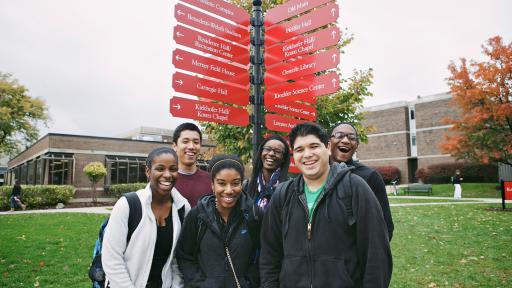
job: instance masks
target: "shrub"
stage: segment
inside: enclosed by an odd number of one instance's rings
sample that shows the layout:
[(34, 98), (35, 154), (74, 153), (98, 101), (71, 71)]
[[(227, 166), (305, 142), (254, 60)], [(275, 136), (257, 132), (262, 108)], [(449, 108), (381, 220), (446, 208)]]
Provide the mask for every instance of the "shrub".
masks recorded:
[(109, 186), (107, 194), (111, 196), (116, 198), (120, 198), (124, 193), (135, 191), (146, 188), (147, 183), (129, 183), (127, 184), (117, 184)]
[(91, 162), (84, 167), (83, 171), (87, 176), (91, 182), (92, 186), (92, 196), (93, 202), (97, 202), (97, 182), (102, 178), (106, 176), (107, 174), (106, 168), (104, 166), (101, 162)]
[(427, 168), (430, 175), (430, 182), (435, 184), (444, 183), (451, 183), (451, 177), (455, 174), (455, 170), (460, 169), (464, 182), (481, 183), (492, 183), (498, 181), (498, 170), (497, 165), (492, 164), (488, 165), (476, 163), (448, 163), (436, 164), (428, 166)]
[[(22, 185), (22, 201), (30, 208), (43, 208), (52, 207), (59, 203), (66, 203), (73, 198), (75, 191), (75, 187), (68, 185)], [(9, 209), (9, 202), (12, 186), (0, 186), (0, 208), (4, 210)]]
[(400, 178), (401, 172), (400, 174), (400, 170), (397, 167), (393, 166), (382, 166), (373, 168), (381, 175), (383, 179), (385, 184), (387, 185), (391, 184), (390, 182), (396, 178)]
[(428, 170), (422, 167), (422, 168), (417, 169), (417, 170), (415, 173), (415, 178), (419, 180), (418, 181), (422, 183), (426, 183), (430, 178), (430, 175)]

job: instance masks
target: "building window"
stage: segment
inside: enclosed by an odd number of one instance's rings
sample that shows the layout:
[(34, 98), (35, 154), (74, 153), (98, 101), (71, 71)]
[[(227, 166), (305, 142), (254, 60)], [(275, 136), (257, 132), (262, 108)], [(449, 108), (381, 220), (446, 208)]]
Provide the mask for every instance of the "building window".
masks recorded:
[(42, 166), (46, 165), (48, 168), (48, 184), (53, 185), (71, 185), (72, 183), (73, 160), (73, 156), (69, 154), (48, 153), (42, 157), (44, 161), (43, 160)]
[(107, 178), (108, 182), (107, 185), (111, 185), (129, 183), (146, 182), (145, 167), (145, 157), (134, 157), (112, 156), (106, 156), (107, 168), (108, 174)]
[(414, 110), (410, 110), (410, 119), (413, 120), (415, 119), (415, 111)]
[(412, 146), (416, 146), (416, 135), (412, 135), (411, 140), (411, 142)]

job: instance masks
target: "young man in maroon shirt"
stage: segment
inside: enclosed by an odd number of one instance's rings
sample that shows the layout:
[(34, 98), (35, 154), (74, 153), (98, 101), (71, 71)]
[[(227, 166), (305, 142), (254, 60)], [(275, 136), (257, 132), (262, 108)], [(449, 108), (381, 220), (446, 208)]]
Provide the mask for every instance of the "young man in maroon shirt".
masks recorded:
[(173, 136), (173, 149), (177, 152), (178, 158), (178, 168), (179, 170), (177, 182), (175, 186), (178, 191), (187, 199), (192, 207), (196, 206), (199, 199), (204, 195), (212, 193), (211, 182), (209, 174), (205, 171), (199, 169), (196, 165), (197, 158), (200, 152), (202, 137), (201, 131), (195, 124), (186, 122), (180, 125), (175, 130)]

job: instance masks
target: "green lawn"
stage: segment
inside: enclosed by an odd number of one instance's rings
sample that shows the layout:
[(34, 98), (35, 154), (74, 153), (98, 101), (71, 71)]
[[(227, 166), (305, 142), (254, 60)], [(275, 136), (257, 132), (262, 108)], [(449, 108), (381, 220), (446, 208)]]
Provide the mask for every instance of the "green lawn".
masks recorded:
[(394, 257), (394, 270), (391, 287), (504, 287), (512, 287), (512, 255), (511, 251), (512, 231), (512, 212), (486, 211), (485, 207), (492, 207), (487, 204), (467, 204), (458, 205), (392, 207), (395, 230), (392, 242), (392, 249)]
[[(462, 198), (501, 198), (501, 191), (495, 188), (500, 184), (496, 183), (462, 183)], [(454, 187), (452, 184), (433, 184), (433, 190), (431, 196), (446, 197), (453, 197)], [(409, 195), (427, 196), (429, 194), (423, 193), (410, 193)], [(404, 188), (399, 188), (398, 195), (406, 195), (404, 192)]]
[(0, 274), (0, 287), (91, 287), (91, 283), (87, 275), (92, 256), (92, 251), (99, 227), (107, 215), (59, 213), (43, 213), (41, 214), (24, 214), (0, 216)]
[[(466, 204), (460, 205), (420, 206), (408, 207), (392, 207), (395, 230), (392, 246), (394, 261), (394, 270), (391, 287), (512, 287), (512, 254), (510, 250), (512, 238), (512, 212), (486, 211), (490, 204)], [(55, 213), (53, 214), (24, 214), (0, 216), (0, 287), (90, 287), (87, 271), (90, 263), (92, 250), (99, 226), (105, 215)], [(501, 207), (497, 204), (492, 207)]]

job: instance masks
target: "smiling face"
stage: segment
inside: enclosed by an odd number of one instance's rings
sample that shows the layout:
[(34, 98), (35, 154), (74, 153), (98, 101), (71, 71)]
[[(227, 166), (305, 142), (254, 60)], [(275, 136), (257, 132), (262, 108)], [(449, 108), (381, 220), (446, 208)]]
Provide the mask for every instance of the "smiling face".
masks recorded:
[(332, 160), (339, 163), (342, 162), (346, 162), (352, 159), (353, 154), (357, 151), (358, 144), (356, 132), (350, 125), (342, 124), (335, 128), (331, 134), (330, 143), (332, 158)]
[(295, 164), (305, 178), (309, 180), (317, 180), (326, 178), (329, 171), (329, 158), (330, 154), (329, 145), (327, 147), (314, 135), (309, 135), (305, 136), (298, 136), (295, 141), (293, 151), (293, 156)]
[(217, 209), (222, 212), (230, 211), (232, 207), (234, 207), (238, 200), (240, 196), (242, 189), (242, 179), (240, 173), (236, 170), (231, 168), (227, 168), (221, 170), (216, 173), (213, 179), (212, 188), (216, 198), (217, 202)]
[(165, 196), (170, 195), (171, 191), (175, 184), (178, 176), (178, 165), (177, 160), (172, 154), (166, 153), (158, 155), (154, 158), (151, 163), (151, 167), (146, 167), (146, 174), (149, 180), (151, 189), (154, 195)]
[(197, 131), (187, 130), (183, 130), (180, 135), (176, 143), (173, 143), (173, 147), (177, 154), (179, 159), (179, 163), (180, 169), (194, 167), (201, 148), (201, 142), (199, 133)]
[(281, 165), (283, 161), (284, 157), (285, 146), (281, 141), (277, 140), (270, 140), (265, 143), (262, 149), (261, 158), (263, 165), (263, 169), (268, 170), (270, 174), (277, 170)]

